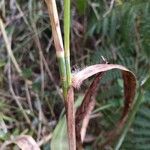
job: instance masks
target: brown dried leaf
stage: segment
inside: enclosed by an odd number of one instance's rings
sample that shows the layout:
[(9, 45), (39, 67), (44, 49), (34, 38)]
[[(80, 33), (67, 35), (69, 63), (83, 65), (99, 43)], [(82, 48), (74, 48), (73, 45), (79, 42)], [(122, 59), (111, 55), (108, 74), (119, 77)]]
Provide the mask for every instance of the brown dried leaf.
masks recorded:
[(102, 77), (103, 73), (98, 73), (88, 89), (85, 95), (81, 105), (77, 110), (76, 115), (76, 136), (78, 144), (79, 146), (79, 143), (81, 148), (81, 143), (83, 142), (86, 131), (87, 125), (89, 121), (90, 117), (90, 115), (93, 109), (94, 109), (95, 103), (95, 99), (96, 93), (100, 78)]
[[(134, 74), (129, 70), (123, 66), (114, 64), (97, 64), (88, 67), (74, 74), (73, 75), (72, 82), (72, 86), (75, 88), (80, 88), (81, 85), (83, 81), (94, 75), (98, 73), (103, 73), (113, 69), (117, 69), (121, 70), (124, 82), (124, 95), (125, 103), (122, 116), (120, 120), (117, 124), (117, 129), (107, 134), (114, 138), (115, 137), (120, 133), (120, 131), (126, 122), (128, 114), (132, 106), (136, 88), (136, 79)], [(81, 118), (82, 120), (84, 118), (86, 113), (85, 108), (89, 103), (93, 94), (94, 94), (97, 86), (98, 82), (97, 82), (96, 86), (95, 86), (91, 84), (90, 89), (89, 87), (88, 91), (85, 96), (82, 104), (80, 109), (78, 110), (76, 114), (77, 116), (76, 120), (77, 126), (79, 126), (81, 122)], [(76, 131), (77, 133), (79, 129), (81, 129), (81, 127), (76, 127), (78, 130)], [(93, 83), (96, 82), (96, 78), (93, 82)], [(108, 138), (108, 141), (110, 141), (110, 138)], [(94, 86), (95, 90), (93, 88)]]
[(20, 149), (21, 147), (21, 150), (40, 150), (39, 146), (37, 144), (34, 139), (30, 136), (26, 135), (24, 135), (17, 137), (14, 141), (15, 145), (16, 143)]
[(32, 137), (28, 135), (22, 135), (20, 136), (19, 136), (9, 141), (7, 141), (4, 143), (3, 144), (0, 148), (0, 150), (4, 150), (8, 149), (6, 147), (9, 145), (13, 144), (13, 143), (17, 145), (18, 145), (18, 147), (22, 150), (40, 150), (39, 146), (38, 145)]
[(129, 70), (123, 66), (114, 64), (97, 64), (88, 67), (74, 74), (73, 73), (72, 82), (72, 86), (75, 88), (79, 88), (84, 80), (85, 80), (94, 75), (98, 73), (102, 73), (113, 69), (118, 69), (122, 71), (124, 83), (124, 93), (125, 101), (125, 105), (122, 118), (122, 120), (127, 113), (128, 113), (129, 109), (130, 108), (135, 94), (136, 86), (136, 79), (134, 74)]
[(113, 69), (117, 69), (125, 71), (130, 72), (128, 69), (123, 66), (114, 64), (95, 64), (97, 65), (93, 65), (89, 66), (82, 70), (73, 74), (72, 80), (72, 84), (74, 88), (79, 88), (81, 85), (83, 81), (96, 74), (102, 72), (108, 71)]

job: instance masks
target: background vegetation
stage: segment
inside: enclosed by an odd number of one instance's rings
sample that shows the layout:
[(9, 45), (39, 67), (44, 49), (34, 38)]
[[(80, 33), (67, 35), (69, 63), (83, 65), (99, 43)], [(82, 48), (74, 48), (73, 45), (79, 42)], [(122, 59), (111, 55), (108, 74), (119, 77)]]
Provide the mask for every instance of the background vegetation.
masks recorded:
[[(54, 143), (61, 140), (64, 136), (65, 125), (62, 119), (58, 122), (59, 118), (64, 106), (62, 99), (62, 90), (60, 87), (60, 80), (51, 31), (49, 24), (49, 19), (46, 7), (44, 1), (28, 0), (13, 0), (9, 1), (1, 0), (0, 3), (1, 13), (5, 21), (7, 34), (9, 38), (14, 55), (23, 73), (24, 79), (20, 77), (15, 68), (10, 62), (1, 31), (0, 32), (0, 145), (5, 142), (18, 135), (24, 134), (28, 134), (32, 136), (44, 150), (50, 149), (49, 144), (52, 137), (55, 137), (51, 144), (55, 145)], [(72, 73), (81, 69), (88, 65), (103, 62), (103, 57), (110, 63), (116, 63), (124, 65), (135, 73), (138, 81), (138, 93), (142, 83), (147, 80), (146, 84), (141, 88), (144, 92), (142, 104), (130, 129), (121, 147), (122, 150), (150, 150), (150, 85), (149, 87), (150, 62), (150, 1), (146, 0), (115, 0), (111, 8), (111, 0), (89, 0), (85, 1), (81, 0), (72, 1), (71, 36), (71, 59)], [(96, 106), (92, 114), (85, 141), (85, 150), (98, 149), (100, 144), (104, 139), (103, 134), (111, 129), (116, 127), (116, 121), (117, 121), (123, 106), (122, 96), (123, 90), (123, 85), (120, 74), (115, 71), (107, 74), (105, 78), (101, 81), (101, 86), (99, 89)], [(61, 25), (63, 24), (63, 1), (57, 1)], [(89, 85), (86, 81), (76, 96), (77, 102), (81, 102), (83, 91)], [(13, 88), (14, 95), (11, 93)], [(52, 134), (55, 128), (55, 134)]]

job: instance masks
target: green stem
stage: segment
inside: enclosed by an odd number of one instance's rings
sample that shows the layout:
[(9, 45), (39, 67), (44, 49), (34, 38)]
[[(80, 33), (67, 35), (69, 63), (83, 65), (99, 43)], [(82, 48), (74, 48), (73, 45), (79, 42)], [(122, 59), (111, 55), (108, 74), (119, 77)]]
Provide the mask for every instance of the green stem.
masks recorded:
[(65, 59), (66, 68), (67, 80), (67, 81), (68, 86), (67, 84), (68, 88), (71, 84), (71, 74), (70, 59), (70, 0), (64, 0), (64, 43)]
[(130, 127), (134, 120), (136, 114), (143, 100), (144, 93), (141, 88), (140, 90), (139, 88), (139, 93), (137, 98), (133, 106), (133, 108), (129, 115), (128, 120), (122, 131), (122, 132), (119, 138), (117, 139), (119, 139), (115, 145), (114, 150), (119, 150), (123, 142)]
[(68, 134), (68, 138), (69, 150), (76, 150), (76, 143), (75, 126), (75, 117), (74, 100), (74, 91), (72, 87), (71, 86), (71, 75), (70, 58), (70, 0), (64, 0), (64, 44), (65, 62), (66, 71), (67, 83), (67, 91), (66, 104), (65, 102), (66, 108), (67, 126)]
[(66, 77), (66, 72), (65, 61), (64, 57), (57, 57), (59, 68), (60, 75), (62, 84), (64, 99), (65, 101), (67, 97), (67, 88), (68, 90), (67, 86)]

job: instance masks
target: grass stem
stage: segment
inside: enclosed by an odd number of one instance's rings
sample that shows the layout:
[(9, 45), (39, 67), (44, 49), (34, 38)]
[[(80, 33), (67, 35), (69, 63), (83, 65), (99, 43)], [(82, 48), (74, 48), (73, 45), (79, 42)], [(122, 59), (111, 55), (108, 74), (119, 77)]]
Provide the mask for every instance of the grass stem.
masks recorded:
[(56, 4), (56, 1), (54, 0), (45, 0), (48, 8), (48, 11), (50, 19), (52, 30), (53, 37), (56, 50), (56, 54), (58, 61), (59, 68), (60, 74), (63, 90), (64, 99), (66, 99), (67, 95), (67, 81), (66, 72), (65, 57), (63, 43), (60, 27), (58, 15)]
[(65, 101), (66, 114), (67, 120), (68, 140), (69, 146), (69, 150), (76, 150), (76, 145), (75, 126), (75, 119), (74, 100), (74, 92), (72, 87), (71, 86), (71, 78), (70, 59), (70, 0), (65, 0), (64, 3), (64, 39), (65, 51), (63, 45), (63, 44), (60, 27), (59, 22), (57, 9), (55, 0), (45, 0), (47, 4), (49, 13), (53, 36), (56, 50), (56, 54), (58, 59), (59, 66), (61, 79), (62, 80), (64, 97)]
[(71, 74), (70, 59), (70, 0), (64, 0), (64, 43), (65, 57), (66, 71), (67, 77), (67, 79), (68, 89), (71, 84)]

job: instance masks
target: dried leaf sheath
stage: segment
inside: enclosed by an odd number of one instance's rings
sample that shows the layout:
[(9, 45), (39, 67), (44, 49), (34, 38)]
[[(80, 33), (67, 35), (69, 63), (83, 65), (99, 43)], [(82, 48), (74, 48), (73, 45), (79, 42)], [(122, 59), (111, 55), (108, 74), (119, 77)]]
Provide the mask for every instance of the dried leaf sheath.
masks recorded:
[(75, 115), (74, 100), (74, 91), (73, 87), (70, 87), (68, 91), (67, 98), (66, 102), (65, 100), (66, 111), (67, 123), (68, 131), (69, 145), (69, 149), (72, 150), (76, 150), (76, 142), (75, 138), (76, 140), (75, 129)]
[(64, 54), (64, 50), (62, 37), (60, 27), (58, 15), (56, 4), (55, 0), (45, 0), (48, 8), (48, 11), (50, 19), (52, 30), (53, 37), (56, 50), (56, 53), (59, 65), (60, 74), (63, 87), (63, 91), (65, 99), (66, 99), (67, 93), (67, 85), (66, 68)]

